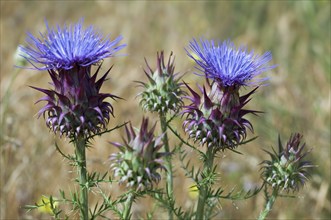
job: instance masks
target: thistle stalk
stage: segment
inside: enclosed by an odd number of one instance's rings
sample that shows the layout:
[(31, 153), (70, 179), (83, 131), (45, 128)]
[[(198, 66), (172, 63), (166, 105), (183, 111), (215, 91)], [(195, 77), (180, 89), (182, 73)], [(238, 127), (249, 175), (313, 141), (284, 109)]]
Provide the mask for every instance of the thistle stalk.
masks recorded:
[[(166, 157), (166, 163), (165, 163), (167, 170), (167, 182), (166, 180), (167, 194), (168, 198), (172, 204), (173, 200), (173, 174), (172, 169), (171, 156), (169, 147), (169, 143), (167, 133), (167, 122), (166, 115), (163, 113), (161, 113), (159, 114), (160, 118), (161, 127), (163, 135), (163, 140), (165, 152), (170, 154)], [(173, 218), (172, 210), (169, 207), (168, 211), (169, 219), (172, 220)]]
[(127, 220), (131, 218), (131, 209), (134, 198), (134, 193), (132, 192), (131, 191), (128, 195), (127, 199), (124, 206), (123, 217), (123, 219)]
[[(40, 38), (36, 37), (29, 33), (26, 42), (27, 46), (20, 46), (20, 56), (32, 65), (34, 70), (47, 70), (52, 80), (51, 84), (53, 88), (47, 89), (32, 87), (46, 95), (36, 102), (44, 101), (48, 103), (38, 111), (38, 117), (43, 116), (46, 121), (46, 126), (56, 134), (60, 134), (60, 137), (66, 136), (73, 142), (75, 149), (75, 154), (74, 161), (77, 168), (77, 179), (79, 183), (79, 198), (77, 199), (75, 194), (70, 202), (74, 205), (79, 207), (80, 211), (80, 220), (88, 220), (88, 198), (89, 182), (86, 164), (86, 148), (89, 139), (96, 135), (100, 135), (106, 130), (111, 116), (114, 116), (113, 106), (106, 99), (108, 98), (115, 99), (120, 98), (109, 93), (103, 93), (99, 91), (106, 80), (111, 68), (101, 77), (97, 77), (103, 60), (108, 57), (113, 57), (116, 52), (126, 45), (118, 45), (122, 38), (121, 35), (112, 41), (107, 37), (105, 37), (91, 26), (87, 28), (83, 28), (83, 19), (76, 24), (66, 25), (61, 28), (58, 24), (56, 28), (51, 28), (46, 21), (47, 33), (40, 33)], [(91, 72), (92, 66), (99, 66), (93, 75)], [(64, 156), (69, 159), (73, 157)], [(61, 212), (54, 213), (55, 216)]]
[(159, 53), (157, 53), (157, 68), (155, 71), (150, 67), (146, 61), (147, 68), (144, 72), (148, 78), (149, 83), (139, 82), (144, 89), (139, 95), (141, 98), (140, 104), (144, 110), (151, 112), (157, 112), (159, 116), (163, 138), (162, 139), (166, 156), (165, 165), (167, 172), (166, 191), (169, 203), (168, 212), (170, 220), (173, 219), (172, 207), (174, 202), (173, 191), (173, 176), (169, 143), (167, 133), (167, 126), (168, 124), (166, 116), (168, 112), (178, 112), (184, 104), (181, 97), (186, 93), (180, 87), (184, 84), (179, 82), (180, 78), (174, 72), (175, 67), (174, 62), (173, 54), (171, 51), (168, 61), (165, 62), (163, 50)]
[[(205, 182), (204, 182), (202, 186), (199, 189), (199, 197), (198, 204), (196, 212), (196, 220), (200, 220), (204, 219), (204, 210), (206, 201), (208, 196), (208, 191), (209, 193), (210, 189), (209, 183)], [(205, 173), (207, 177), (210, 176), (211, 173), (213, 169), (214, 156), (214, 152), (213, 147), (208, 147), (207, 150), (205, 157), (206, 156), (204, 163), (204, 169), (203, 173)]]
[[(298, 133), (293, 133), (290, 137), (284, 148), (279, 135), (278, 140), (278, 153), (273, 148), (271, 152), (264, 150), (272, 158), (268, 160), (264, 160), (261, 164), (263, 165), (262, 169), (263, 169), (261, 176), (264, 181), (266, 193), (266, 202), (264, 210), (260, 213), (259, 220), (265, 219), (271, 210), (274, 203), (280, 191), (288, 193), (290, 191), (294, 192), (299, 190), (306, 182), (310, 176), (309, 169), (316, 167), (308, 160), (304, 160), (305, 156), (311, 151), (304, 151), (305, 143), (301, 144), (302, 135)], [(267, 193), (267, 186), (272, 186), (272, 195), (269, 196)]]
[(278, 188), (274, 188), (271, 196), (267, 196), (267, 198), (265, 199), (267, 199), (265, 207), (263, 211), (261, 211), (260, 216), (259, 214), (258, 220), (264, 220), (272, 209), (273, 206), (276, 199), (278, 195)]
[(83, 220), (87, 220), (88, 218), (88, 183), (87, 179), (86, 158), (86, 154), (85, 150), (86, 146), (85, 147), (86, 142), (85, 138), (81, 137), (78, 137), (75, 143), (76, 151), (76, 163), (77, 161), (79, 179), (80, 191), (80, 219)]

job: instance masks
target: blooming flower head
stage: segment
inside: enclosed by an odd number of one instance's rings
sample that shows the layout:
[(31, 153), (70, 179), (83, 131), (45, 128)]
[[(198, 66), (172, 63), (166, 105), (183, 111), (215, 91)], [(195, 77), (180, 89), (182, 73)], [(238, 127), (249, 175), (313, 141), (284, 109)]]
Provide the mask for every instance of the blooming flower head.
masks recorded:
[(182, 113), (187, 116), (183, 124), (185, 130), (194, 141), (198, 141), (202, 145), (214, 148), (216, 152), (218, 150), (233, 149), (245, 141), (247, 134), (247, 128), (253, 131), (252, 125), (244, 116), (249, 113), (259, 113), (256, 111), (243, 109), (249, 100), (250, 95), (256, 90), (254, 90), (247, 94), (240, 97), (238, 93), (233, 93), (233, 91), (221, 91), (216, 84), (210, 85), (212, 84), (207, 83), (207, 87), (199, 87), (201, 96), (187, 85), (186, 85), (192, 95), (186, 97), (192, 102), (188, 105), (183, 107), (184, 109)]
[(46, 22), (47, 30), (47, 34), (40, 34), (40, 39), (37, 38), (30, 33), (29, 32), (26, 41), (29, 46), (21, 46), (22, 56), (33, 65), (35, 69), (41, 70), (60, 69), (70, 70), (76, 66), (87, 67), (97, 63), (106, 58), (114, 55), (114, 53), (123, 48), (126, 45), (117, 45), (122, 38), (121, 35), (112, 41), (108, 38), (103, 38), (102, 34), (99, 33), (94, 30), (93, 26), (84, 29), (82, 20), (74, 25), (54, 28), (50, 28)]
[(167, 63), (165, 63), (164, 57), (164, 53), (162, 50), (161, 53), (157, 53), (157, 68), (154, 72), (146, 61), (147, 66), (149, 70), (145, 70), (145, 73), (148, 78), (149, 83), (139, 82), (144, 89), (139, 95), (142, 97), (140, 103), (143, 109), (151, 112), (166, 113), (169, 111), (176, 111), (182, 107), (183, 103), (181, 96), (186, 93), (181, 89), (182, 83), (179, 83), (180, 77), (175, 77), (178, 75), (174, 73), (175, 66), (174, 65), (174, 59), (172, 59), (172, 52), (170, 55)]
[(189, 48), (192, 52), (187, 51), (188, 56), (196, 62), (197, 66), (196, 68), (200, 71), (207, 77), (218, 83), (221, 88), (228, 87), (238, 87), (253, 84), (257, 84), (267, 79), (265, 78), (255, 79), (256, 76), (275, 67), (276, 66), (269, 66), (268, 63), (272, 58), (271, 52), (267, 52), (262, 55), (258, 55), (254, 54), (254, 51), (248, 52), (245, 47), (236, 48), (230, 40), (216, 43), (213, 40), (211, 41), (200, 39), (200, 44), (194, 39), (189, 43)]
[[(106, 128), (111, 115), (113, 115), (113, 106), (104, 99), (109, 97), (113, 99), (120, 97), (107, 93), (101, 93), (100, 90), (102, 85), (106, 79), (110, 69), (100, 78), (97, 80), (98, 74), (101, 68), (101, 59), (111, 56), (125, 45), (116, 46), (121, 39), (121, 36), (111, 42), (109, 39), (103, 39), (102, 36), (94, 31), (92, 26), (86, 29), (82, 29), (82, 21), (77, 24), (72, 26), (62, 28), (52, 29), (47, 26), (48, 33), (45, 35), (41, 34), (42, 39), (38, 39), (29, 34), (27, 39), (29, 46), (25, 47), (21, 46), (22, 56), (38, 70), (47, 70), (52, 80), (53, 89), (34, 88), (42, 92), (47, 95), (38, 100), (48, 102), (39, 112), (39, 116), (43, 115), (46, 119), (47, 126), (56, 133), (57, 132), (70, 138), (75, 138), (79, 136), (88, 137), (92, 134), (96, 134)], [(91, 66), (95, 64), (99, 65), (98, 69), (92, 75)], [(38, 65), (44, 65), (39, 68)]]
[(303, 136), (298, 133), (294, 133), (290, 138), (285, 148), (284, 149), (279, 137), (279, 150), (277, 154), (274, 149), (273, 152), (266, 151), (270, 156), (272, 160), (265, 160), (260, 164), (263, 164), (262, 171), (263, 169), (262, 176), (266, 183), (270, 184), (274, 188), (288, 191), (290, 190), (294, 191), (299, 190), (300, 187), (303, 186), (310, 176), (307, 169), (314, 167), (310, 161), (304, 161), (304, 157), (310, 152), (304, 152), (305, 143), (300, 146), (300, 143)]
[(162, 165), (163, 162), (162, 157), (168, 154), (159, 151), (163, 145), (161, 140), (163, 136), (155, 137), (154, 135), (155, 125), (148, 131), (148, 119), (143, 118), (141, 126), (139, 130), (135, 131), (131, 124), (126, 127), (127, 138), (122, 140), (125, 143), (111, 143), (115, 146), (119, 148), (120, 152), (112, 154), (110, 158), (115, 175), (120, 177), (120, 183), (127, 182), (126, 186), (141, 190), (147, 188), (152, 188), (154, 183), (160, 182), (161, 176), (157, 170), (166, 168)]

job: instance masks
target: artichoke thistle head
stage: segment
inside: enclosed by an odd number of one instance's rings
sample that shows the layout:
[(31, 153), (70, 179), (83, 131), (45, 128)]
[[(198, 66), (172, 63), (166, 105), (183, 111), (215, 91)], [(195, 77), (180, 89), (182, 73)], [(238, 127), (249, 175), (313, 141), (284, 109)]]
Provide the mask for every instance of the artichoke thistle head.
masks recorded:
[[(194, 141), (199, 141), (201, 145), (205, 144), (209, 147), (213, 147), (223, 150), (227, 148), (232, 149), (243, 143), (247, 135), (247, 128), (253, 132), (253, 126), (244, 116), (249, 113), (255, 114), (259, 111), (242, 109), (250, 100), (250, 96), (257, 88), (257, 87), (247, 94), (242, 96), (238, 95), (241, 87), (254, 85), (254, 87), (268, 78), (258, 78), (259, 74), (273, 69), (276, 65), (270, 66), (269, 62), (273, 59), (271, 53), (267, 52), (261, 55), (255, 54), (253, 50), (248, 52), (246, 47), (237, 47), (229, 40), (221, 42), (220, 41), (208, 40), (201, 38), (200, 41), (193, 39), (186, 50), (188, 56), (196, 62), (197, 75), (204, 76), (207, 80), (207, 85), (212, 89), (200, 88), (200, 95), (187, 86), (193, 96), (188, 98), (192, 103), (184, 107), (183, 113), (187, 115), (184, 124), (185, 130)], [(208, 81), (211, 80), (211, 85)]]
[(273, 152), (265, 151), (270, 155), (271, 159), (270, 160), (266, 160), (261, 163), (263, 165), (262, 170), (262, 177), (266, 183), (270, 184), (274, 188), (289, 191), (298, 191), (309, 179), (310, 175), (307, 169), (314, 167), (310, 161), (305, 161), (304, 158), (310, 151), (304, 152), (305, 143), (300, 146), (300, 143), (303, 136), (299, 133), (295, 133), (291, 135), (289, 140), (284, 148), (279, 137), (278, 149), (278, 153), (273, 150)]
[(216, 83), (210, 84), (207, 79), (206, 87), (199, 87), (200, 91), (200, 94), (194, 91), (190, 86), (186, 85), (192, 96), (185, 97), (190, 100), (190, 104), (183, 107), (182, 115), (187, 115), (183, 124), (184, 129), (194, 141), (198, 141), (202, 145), (206, 144), (209, 147), (213, 147), (217, 150), (233, 149), (245, 141), (247, 134), (247, 128), (252, 131), (254, 131), (252, 125), (244, 116), (249, 113), (259, 113), (256, 111), (243, 109), (249, 100), (250, 95), (253, 94), (256, 89), (245, 95), (239, 97), (238, 90), (233, 88), (221, 89)]
[[(56, 133), (59, 132), (61, 136), (64, 135), (70, 138), (75, 138), (79, 136), (87, 138), (92, 134), (96, 134), (106, 128), (111, 115), (113, 115), (113, 108), (111, 104), (104, 99), (109, 97), (114, 99), (119, 97), (108, 93), (101, 93), (100, 89), (108, 74), (110, 69), (99, 79), (97, 80), (98, 73), (101, 67), (102, 61), (105, 58), (114, 56), (114, 53), (123, 48), (126, 45), (117, 45), (122, 38), (121, 35), (114, 40), (106, 39), (91, 26), (84, 30), (82, 20), (74, 25), (54, 28), (50, 28), (46, 22), (47, 34), (41, 34), (39, 39), (29, 33), (26, 41), (28, 46), (20, 46), (21, 56), (37, 70), (47, 70), (52, 80), (53, 89), (34, 88), (46, 94), (46, 95), (38, 101), (45, 101), (48, 103), (38, 112), (39, 116), (43, 115), (46, 119), (47, 126)], [(91, 74), (91, 66), (96, 64), (98, 68), (94, 74)]]
[(175, 67), (174, 62), (174, 58), (172, 58), (172, 51), (166, 64), (165, 62), (164, 53), (162, 50), (161, 53), (157, 53), (157, 67), (155, 71), (149, 66), (146, 60), (147, 69), (145, 73), (148, 79), (147, 83), (143, 82), (139, 82), (142, 86), (144, 90), (138, 94), (141, 98), (140, 104), (144, 110), (152, 112), (165, 113), (172, 111), (176, 111), (182, 107), (183, 103), (181, 97), (184, 93), (182, 89), (181, 90), (182, 83), (179, 82), (180, 78), (174, 72)]
[(130, 123), (126, 128), (126, 139), (123, 139), (123, 143), (111, 143), (118, 148), (119, 152), (111, 155), (110, 159), (112, 163), (111, 167), (114, 169), (114, 175), (120, 177), (120, 183), (126, 182), (126, 186), (140, 190), (148, 188), (152, 188), (154, 183), (158, 183), (162, 177), (159, 173), (159, 169), (165, 169), (162, 159), (167, 153), (159, 152), (163, 145), (161, 140), (163, 136), (155, 137), (154, 135), (155, 125), (148, 131), (148, 119), (143, 118), (140, 129), (136, 131), (135, 130)]
[(46, 94), (47, 95), (43, 97), (38, 101), (46, 101), (47, 103), (38, 113), (39, 116), (43, 115), (46, 120), (46, 125), (56, 133), (58, 132), (62, 135), (72, 138), (79, 136), (89, 137), (92, 134), (96, 134), (105, 129), (109, 121), (111, 114), (113, 117), (113, 108), (111, 104), (104, 99), (109, 98), (115, 99), (120, 97), (107, 93), (101, 93), (100, 89), (106, 78), (110, 70), (110, 69), (99, 79), (97, 81), (97, 76), (101, 66), (101, 64), (96, 72), (91, 76), (91, 67), (82, 67), (78, 66), (70, 70), (48, 70), (51, 77), (54, 88), (50, 90), (32, 87)]

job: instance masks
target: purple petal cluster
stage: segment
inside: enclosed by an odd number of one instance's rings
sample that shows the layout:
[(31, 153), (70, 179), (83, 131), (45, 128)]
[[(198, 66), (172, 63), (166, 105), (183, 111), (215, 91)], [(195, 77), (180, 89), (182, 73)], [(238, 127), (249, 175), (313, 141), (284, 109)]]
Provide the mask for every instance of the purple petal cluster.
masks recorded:
[(231, 90), (227, 91), (221, 91), (216, 84), (212, 85), (208, 84), (208, 89), (199, 87), (200, 91), (200, 95), (187, 85), (186, 85), (192, 95), (186, 97), (191, 101), (191, 105), (184, 106), (184, 111), (182, 112), (186, 117), (183, 125), (185, 130), (194, 141), (198, 141), (201, 145), (205, 145), (208, 147), (213, 147), (216, 151), (218, 150), (233, 149), (242, 143), (245, 139), (247, 135), (247, 128), (252, 131), (254, 131), (252, 125), (244, 116), (249, 113), (259, 113), (256, 111), (242, 109), (248, 103), (250, 95), (254, 93), (255, 89), (249, 93), (240, 97), (236, 92)]
[(304, 152), (305, 143), (300, 146), (303, 135), (296, 133), (292, 134), (289, 140), (284, 148), (279, 137), (278, 150), (278, 154), (273, 148), (273, 152), (266, 151), (270, 156), (272, 160), (266, 160), (261, 163), (263, 165), (262, 170), (262, 178), (269, 184), (274, 188), (289, 191), (289, 190), (296, 191), (306, 183), (310, 176), (308, 169), (315, 167), (310, 161), (305, 161), (304, 158), (309, 152), (309, 151)]
[(200, 43), (194, 39), (189, 43), (189, 48), (192, 52), (187, 51), (188, 56), (192, 58), (196, 62), (197, 66), (196, 68), (200, 71), (207, 77), (217, 82), (221, 87), (244, 86), (252, 84), (257, 84), (268, 79), (266, 78), (255, 79), (258, 75), (275, 67), (267, 64), (272, 58), (271, 52), (267, 52), (262, 55), (258, 55), (254, 54), (254, 51), (248, 52), (245, 47), (236, 48), (230, 40), (216, 43), (213, 40), (209, 41), (208, 40), (200, 39)]
[(40, 34), (40, 38), (38, 38), (29, 33), (26, 41), (29, 46), (20, 46), (21, 51), (24, 58), (33, 65), (35, 69), (41, 70), (60, 69), (70, 70), (76, 66), (81, 66), (86, 67), (99, 62), (105, 58), (113, 56), (115, 52), (123, 48), (126, 45), (118, 45), (122, 37), (120, 36), (112, 41), (108, 38), (103, 38), (102, 34), (96, 32), (92, 26), (85, 29), (83, 27), (83, 22), (81, 21), (76, 24), (68, 26), (54, 28), (50, 28), (46, 22), (47, 30), (47, 34)]
[(138, 189), (152, 188), (154, 183), (158, 183), (162, 177), (158, 172), (159, 169), (165, 169), (162, 158), (168, 154), (158, 151), (163, 147), (162, 140), (162, 136), (154, 137), (155, 125), (148, 131), (148, 119), (143, 118), (140, 129), (136, 132), (130, 122), (130, 125), (125, 127), (126, 129), (127, 138), (122, 140), (125, 143), (111, 143), (121, 151), (111, 155), (110, 158), (115, 175), (120, 177), (120, 183), (127, 182), (126, 186)]

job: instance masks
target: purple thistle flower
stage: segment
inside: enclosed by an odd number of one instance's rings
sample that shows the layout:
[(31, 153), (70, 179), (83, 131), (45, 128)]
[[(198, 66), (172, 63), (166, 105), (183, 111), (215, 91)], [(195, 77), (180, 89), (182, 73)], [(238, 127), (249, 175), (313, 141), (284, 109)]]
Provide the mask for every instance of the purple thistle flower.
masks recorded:
[(274, 188), (280, 189), (288, 191), (290, 190), (295, 191), (299, 190), (300, 187), (303, 186), (310, 176), (308, 169), (315, 167), (310, 161), (304, 161), (303, 158), (311, 151), (304, 152), (305, 143), (300, 146), (300, 143), (303, 136), (298, 133), (294, 133), (290, 138), (285, 148), (283, 146), (279, 137), (278, 149), (279, 147), (278, 154), (273, 148), (273, 152), (264, 151), (269, 154), (272, 160), (266, 160), (261, 163), (263, 165), (262, 170), (262, 178), (269, 184)]
[[(248, 52), (245, 47), (239, 47), (238, 50), (230, 40), (222, 42), (216, 43), (212, 40), (211, 42), (200, 38), (200, 44), (194, 39), (190, 42), (189, 47), (192, 51), (191, 53), (186, 49), (188, 56), (196, 62), (198, 70), (204, 73), (205, 76), (217, 82), (221, 88), (237, 86), (236, 87), (251, 85), (251, 84), (255, 85), (263, 81), (267, 80), (267, 78), (255, 79), (254, 78), (263, 72), (268, 71), (276, 66), (269, 66), (268, 63), (272, 58), (271, 52), (267, 52), (262, 55), (255, 55), (254, 51)], [(247, 82), (253, 80), (253, 82)]]
[[(120, 97), (107, 93), (100, 93), (100, 89), (106, 78), (111, 68), (99, 79), (97, 80), (98, 73), (101, 68), (101, 59), (111, 56), (126, 45), (115, 46), (123, 38), (119, 37), (113, 41), (106, 39), (102, 39), (102, 35), (94, 32), (92, 25), (84, 31), (81, 20), (77, 25), (62, 28), (50, 29), (47, 24), (48, 33), (45, 35), (41, 34), (42, 40), (36, 38), (30, 34), (28, 36), (29, 47), (21, 47), (22, 53), (27, 54), (22, 56), (38, 70), (47, 70), (51, 76), (53, 89), (32, 88), (47, 94), (37, 102), (46, 101), (47, 103), (38, 113), (39, 118), (42, 114), (46, 119), (46, 125), (56, 133), (60, 131), (61, 137), (64, 133), (67, 137), (74, 138), (81, 136), (87, 138), (92, 134), (97, 134), (107, 127), (111, 114), (113, 117), (113, 106), (104, 99), (109, 98), (115, 99)], [(91, 66), (96, 64), (100, 65), (95, 73), (91, 75)], [(37, 64), (42, 64), (44, 67), (37, 67)]]
[(255, 114), (260, 112), (257, 111), (242, 109), (249, 101), (250, 95), (254, 93), (257, 88), (253, 90), (249, 93), (240, 97), (237, 90), (230, 90), (221, 91), (216, 84), (211, 85), (207, 80), (207, 89), (199, 87), (201, 95), (200, 95), (187, 85), (186, 85), (193, 96), (186, 96), (191, 102), (191, 104), (183, 107), (185, 110), (181, 113), (186, 116), (183, 126), (185, 130), (194, 141), (199, 141), (201, 145), (206, 144), (207, 147), (212, 147), (218, 150), (233, 149), (245, 141), (247, 134), (247, 128), (253, 132), (253, 126), (244, 116), (249, 113)]
[(163, 147), (162, 140), (162, 135), (158, 137), (154, 136), (155, 125), (148, 131), (148, 119), (143, 118), (140, 129), (135, 131), (130, 122), (130, 126), (125, 126), (126, 130), (127, 138), (122, 140), (125, 143), (111, 143), (121, 151), (111, 155), (109, 159), (113, 162), (111, 166), (113, 168), (115, 175), (120, 177), (120, 183), (127, 182), (126, 187), (134, 187), (139, 190), (153, 187), (153, 183), (158, 183), (162, 177), (158, 172), (159, 169), (167, 169), (163, 166), (163, 162), (162, 158), (167, 155), (167, 153), (158, 151)]
[[(47, 30), (47, 34), (40, 34), (41, 39), (36, 38), (30, 33), (28, 33), (27, 41), (28, 46), (19, 46), (22, 52), (21, 56), (33, 65), (35, 69), (41, 70), (60, 69), (70, 70), (76, 66), (86, 67), (99, 62), (103, 59), (114, 55), (114, 53), (126, 46), (124, 45), (118, 45), (119, 41), (122, 40), (121, 35), (112, 41), (108, 38), (103, 38), (102, 34), (94, 31), (93, 26), (83, 29), (83, 22), (82, 20), (75, 25), (65, 26), (61, 29), (58, 25), (56, 29), (50, 28), (46, 21)], [(40, 67), (36, 66), (39, 64), (43, 65)]]

